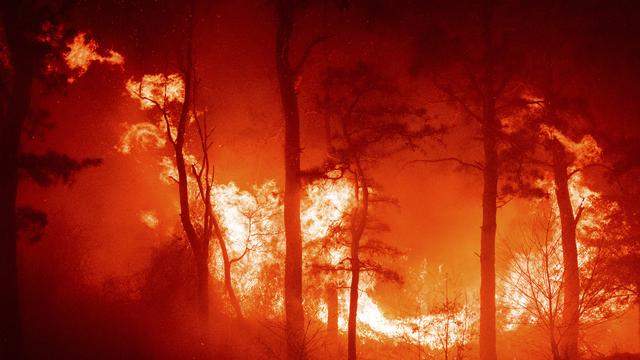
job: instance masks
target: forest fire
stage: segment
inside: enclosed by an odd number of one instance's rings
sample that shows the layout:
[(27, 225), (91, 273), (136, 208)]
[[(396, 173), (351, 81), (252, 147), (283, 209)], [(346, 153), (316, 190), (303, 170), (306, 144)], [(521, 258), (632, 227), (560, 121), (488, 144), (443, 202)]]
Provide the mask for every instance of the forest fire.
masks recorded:
[[(124, 59), (122, 55), (112, 50), (108, 50), (108, 56), (101, 55), (97, 52), (98, 48), (98, 44), (93, 40), (86, 41), (86, 33), (79, 33), (68, 46), (68, 52), (64, 53), (64, 58), (68, 66), (71, 70), (77, 70), (77, 76), (82, 76), (93, 62), (106, 63), (114, 65), (121, 65), (124, 63)], [(67, 80), (71, 82), (75, 81), (75, 78), (71, 77)]]
[(638, 50), (632, 39), (640, 35), (640, 7), (633, 2), (376, 1), (115, 1), (14, 0), (0, 5), (0, 288), (0, 359), (348, 359), (468, 359), (639, 360), (640, 352), (640, 125)]

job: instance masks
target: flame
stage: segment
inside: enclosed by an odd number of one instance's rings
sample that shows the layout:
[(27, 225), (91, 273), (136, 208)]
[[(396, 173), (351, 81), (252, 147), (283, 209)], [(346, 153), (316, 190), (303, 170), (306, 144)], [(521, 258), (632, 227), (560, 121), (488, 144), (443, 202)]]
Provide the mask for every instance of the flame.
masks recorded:
[[(521, 323), (533, 324), (539, 321), (536, 311), (528, 311), (533, 308), (551, 309), (560, 309), (562, 305), (561, 289), (563, 280), (563, 261), (561, 243), (561, 230), (555, 192), (555, 183), (548, 178), (537, 184), (548, 192), (552, 211), (552, 228), (549, 235), (551, 240), (531, 254), (516, 254), (513, 265), (504, 282), (502, 301), (507, 307), (505, 330), (513, 330)], [(597, 244), (600, 239), (606, 238), (603, 230), (607, 224), (609, 216), (619, 210), (619, 204), (602, 198), (601, 194), (591, 189), (585, 182), (581, 172), (577, 172), (569, 180), (569, 194), (575, 217), (579, 215), (576, 230), (578, 257), (578, 264), (582, 277), (589, 276), (589, 268), (598, 258), (598, 247), (585, 244)], [(543, 136), (557, 139), (567, 150), (577, 156), (572, 168), (576, 168), (599, 160), (602, 152), (595, 140), (589, 135), (585, 135), (579, 143), (575, 143), (555, 128), (543, 125), (540, 130)], [(609, 298), (588, 312), (581, 314), (581, 321), (586, 323), (598, 321), (602, 318), (601, 314), (609, 312), (622, 313), (630, 304), (617, 300), (619, 294), (610, 294)], [(526, 268), (531, 279), (525, 279), (517, 267)], [(545, 257), (543, 252), (547, 254), (549, 264), (545, 264)]]
[[(73, 41), (67, 44), (68, 51), (64, 53), (64, 58), (67, 65), (71, 70), (77, 70), (77, 77), (82, 76), (88, 69), (93, 62), (105, 63), (115, 65), (121, 65), (125, 62), (123, 56), (114, 50), (108, 50), (106, 56), (100, 55), (98, 52), (98, 44), (93, 40), (86, 41), (86, 33), (79, 33), (73, 40)], [(75, 81), (75, 77), (71, 77), (67, 80), (71, 82)]]
[(344, 220), (345, 216), (353, 205), (354, 198), (353, 193), (353, 186), (349, 180), (345, 179), (341, 179), (334, 181), (317, 181), (306, 187), (305, 192), (306, 197), (302, 200), (301, 224), (304, 241), (311, 241), (323, 238), (327, 236), (332, 226)]
[(159, 220), (153, 211), (142, 211), (140, 214), (140, 218), (141, 222), (151, 229), (155, 229), (159, 224)]
[(129, 154), (135, 143), (142, 145), (145, 148), (152, 146), (156, 148), (161, 148), (165, 146), (166, 142), (165, 135), (156, 125), (146, 122), (131, 125), (121, 137), (120, 144), (116, 146), (116, 150), (124, 154)]
[(595, 163), (601, 160), (602, 151), (593, 137), (587, 134), (577, 143), (569, 138), (556, 128), (544, 124), (540, 126), (540, 131), (541, 135), (549, 139), (556, 139), (564, 146), (566, 150), (574, 154), (577, 158), (575, 166), (580, 167), (591, 163)]
[(127, 80), (126, 88), (132, 98), (139, 100), (141, 109), (150, 109), (157, 105), (163, 108), (170, 103), (182, 103), (185, 95), (185, 86), (182, 77), (178, 74), (173, 74), (167, 75), (163, 74), (143, 75), (139, 82), (132, 79)]
[[(239, 295), (243, 300), (259, 298), (262, 291), (269, 287), (260, 288), (262, 276), (267, 269), (279, 262), (284, 251), (281, 239), (283, 233), (282, 206), (275, 181), (271, 180), (259, 186), (254, 186), (252, 191), (242, 191), (233, 183), (214, 186), (212, 193), (212, 201), (225, 235), (230, 259), (238, 259), (234, 264), (232, 270), (232, 280)], [(264, 291), (271, 298), (267, 300), (275, 305), (269, 309), (269, 313), (280, 313), (278, 298), (282, 295), (277, 292)], [(215, 260), (217, 254), (213, 252), (211, 263), (214, 277), (221, 279), (223, 272), (221, 263)]]
[[(253, 186), (251, 190), (242, 190), (234, 182), (213, 185), (211, 196), (214, 211), (219, 220), (232, 264), (232, 282), (243, 308), (267, 317), (278, 318), (282, 316), (284, 303), (283, 289), (284, 225), (281, 193), (273, 179), (260, 185)], [(375, 286), (375, 278), (370, 274), (362, 272), (358, 311), (359, 335), (374, 340), (394, 340), (403, 339), (410, 341), (426, 340), (429, 347), (436, 349), (442, 347), (438, 342), (438, 333), (448, 323), (451, 330), (451, 343), (469, 341), (460, 335), (455, 335), (462, 311), (447, 320), (436, 314), (415, 317), (393, 318), (387, 317), (371, 294)], [(336, 229), (344, 228), (348, 223), (352, 208), (355, 204), (354, 184), (348, 179), (342, 178), (337, 180), (319, 180), (305, 186), (301, 204), (301, 225), (303, 246), (308, 247), (336, 235)], [(178, 74), (145, 75), (138, 81), (131, 79), (125, 84), (129, 95), (140, 102), (140, 109), (147, 110), (158, 106), (164, 112), (170, 104), (180, 104), (184, 98), (184, 82)], [(163, 119), (157, 125), (148, 122), (131, 125), (124, 133), (117, 148), (123, 154), (129, 154), (134, 146), (162, 148), (166, 146), (166, 124)], [(336, 266), (348, 258), (349, 250), (345, 244), (333, 244), (319, 258), (331, 265)], [(349, 312), (349, 294), (342, 290), (338, 296), (338, 326), (341, 331), (346, 332)], [(305, 304), (311, 314), (315, 314), (316, 320), (327, 323), (327, 305), (323, 300), (306, 297)], [(223, 272), (219, 249), (213, 240), (210, 262), (210, 270), (213, 277), (219, 281), (223, 280)], [(177, 178), (175, 163), (171, 157), (163, 156), (160, 161), (161, 178), (168, 183)], [(325, 282), (330, 281), (346, 284), (350, 283), (349, 271), (342, 271), (339, 275), (325, 276), (319, 283), (309, 282), (308, 287), (323, 287)], [(154, 214), (142, 213), (141, 220), (150, 228), (158, 225)], [(314, 260), (310, 252), (305, 250), (303, 262), (308, 265)], [(186, 161), (197, 166), (198, 162), (194, 155), (185, 154)], [(192, 180), (189, 186), (189, 197), (198, 196)], [(165, 113), (167, 120), (171, 121), (171, 113)]]
[[(252, 249), (232, 269), (234, 284), (246, 302), (263, 296), (264, 292), (274, 287), (258, 280), (265, 278), (259, 274), (272, 266), (280, 265), (284, 252), (282, 206), (275, 183), (272, 179), (250, 192), (240, 190), (235, 184), (217, 185), (214, 191), (213, 200), (229, 243), (231, 258), (241, 255), (248, 247)], [(433, 349), (442, 349), (441, 335), (448, 322), (450, 335), (449, 345), (467, 341), (461, 328), (466, 308), (448, 317), (441, 314), (433, 314), (414, 317), (388, 318), (370, 294), (375, 287), (375, 278), (370, 274), (364, 272), (361, 276), (361, 293), (358, 299), (359, 310), (357, 318), (359, 336), (375, 340), (408, 341), (421, 341)], [(353, 186), (349, 180), (343, 179), (335, 181), (326, 180), (313, 182), (305, 188), (301, 214), (303, 241), (307, 244), (320, 240), (329, 235), (331, 228), (344, 221), (354, 203)], [(343, 332), (347, 331), (349, 308), (349, 294), (345, 291), (338, 294), (338, 329)], [(277, 292), (268, 294), (271, 304), (268, 313), (279, 317), (282, 313), (283, 297), (278, 286)], [(326, 256), (327, 262), (335, 266), (347, 256), (348, 250), (345, 246), (329, 249)], [(320, 300), (314, 312), (317, 320), (327, 323), (328, 311), (325, 301)], [(219, 279), (222, 275), (220, 263), (212, 259), (212, 274)], [(350, 284), (350, 275), (346, 272), (337, 280), (342, 283)], [(305, 252), (305, 257), (311, 256)]]

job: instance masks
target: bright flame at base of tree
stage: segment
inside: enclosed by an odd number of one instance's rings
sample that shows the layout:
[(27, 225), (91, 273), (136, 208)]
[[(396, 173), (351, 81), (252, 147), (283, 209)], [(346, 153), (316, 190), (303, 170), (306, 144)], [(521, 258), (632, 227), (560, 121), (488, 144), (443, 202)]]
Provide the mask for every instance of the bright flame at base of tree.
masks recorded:
[[(213, 200), (228, 242), (230, 257), (238, 260), (233, 264), (232, 279), (245, 308), (273, 318), (280, 318), (283, 313), (283, 296), (280, 286), (274, 286), (275, 281), (282, 282), (281, 260), (284, 252), (282, 205), (278, 190), (274, 181), (268, 181), (260, 186), (256, 186), (250, 191), (242, 191), (233, 183), (214, 186)], [(443, 314), (426, 315), (414, 317), (388, 318), (370, 294), (375, 286), (375, 277), (364, 272), (361, 276), (361, 294), (358, 301), (358, 335), (372, 340), (421, 343), (432, 349), (442, 349), (440, 336), (447, 321), (447, 316)], [(307, 186), (302, 204), (302, 228), (305, 247), (325, 240), (338, 223), (344, 221), (353, 203), (353, 186), (348, 180), (342, 179), (337, 181), (327, 180), (317, 181)], [(470, 326), (474, 319), (465, 318), (466, 308), (449, 317), (450, 345), (469, 341), (460, 327)], [(308, 315), (323, 323), (328, 323), (328, 308), (325, 301), (306, 297), (305, 301)], [(343, 290), (338, 292), (338, 329), (346, 333), (349, 307), (349, 293)], [(348, 247), (333, 247), (326, 253), (326, 261), (335, 267), (348, 253)], [(211, 274), (221, 282), (223, 270), (219, 252), (214, 247), (211, 262)], [(314, 280), (308, 280), (307, 288), (322, 289), (324, 285)], [(346, 272), (338, 277), (342, 284), (350, 284), (350, 275)], [(311, 255), (305, 254), (304, 262), (309, 265)], [(323, 275), (322, 282), (335, 281)]]

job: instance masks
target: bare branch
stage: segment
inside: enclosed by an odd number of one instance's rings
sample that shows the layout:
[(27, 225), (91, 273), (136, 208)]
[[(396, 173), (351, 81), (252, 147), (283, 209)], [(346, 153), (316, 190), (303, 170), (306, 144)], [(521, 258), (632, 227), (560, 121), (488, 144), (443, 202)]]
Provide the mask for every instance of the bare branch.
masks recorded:
[(302, 69), (308, 58), (312, 52), (313, 49), (319, 44), (327, 40), (330, 36), (324, 35), (316, 38), (307, 44), (300, 59), (297, 64), (293, 67), (292, 71), (294, 75), (298, 75)]
[(478, 170), (483, 172), (483, 168), (481, 164), (477, 162), (472, 163), (464, 161), (458, 158), (454, 157), (446, 157), (448, 158), (427, 159), (423, 159), (413, 160), (408, 162), (404, 164), (403, 168), (408, 165), (415, 163), (432, 163), (447, 162), (451, 161), (456, 162), (461, 165), (466, 167), (470, 167)]

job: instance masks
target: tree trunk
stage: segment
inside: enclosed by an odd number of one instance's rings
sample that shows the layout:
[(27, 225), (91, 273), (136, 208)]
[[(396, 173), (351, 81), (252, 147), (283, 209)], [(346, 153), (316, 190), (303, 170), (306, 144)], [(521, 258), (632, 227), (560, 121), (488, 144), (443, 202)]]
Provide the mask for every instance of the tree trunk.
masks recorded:
[(285, 125), (285, 144), (284, 148), (285, 166), (284, 215), (286, 248), (285, 259), (285, 309), (286, 323), (285, 327), (287, 343), (287, 358), (291, 360), (304, 358), (304, 316), (302, 304), (302, 243), (300, 219), (300, 151), (299, 114), (295, 84), (295, 74), (290, 65), (289, 52), (290, 40), (293, 29), (293, 12), (294, 2), (290, 0), (279, 0), (277, 4), (276, 64)]
[(552, 359), (555, 360), (561, 360), (561, 357), (559, 348), (558, 343), (555, 336), (555, 327), (556, 325), (554, 321), (552, 320), (549, 325), (549, 329), (550, 333), (549, 335), (550, 347), (552, 355)]
[(200, 250), (194, 252), (198, 254), (195, 257), (197, 277), (197, 287), (198, 311), (203, 329), (207, 329), (208, 325), (209, 305), (209, 270), (208, 263), (209, 265), (208, 251)]
[[(549, 295), (547, 298), (548, 303), (549, 325), (549, 334), (550, 348), (552, 355), (552, 360), (561, 360), (561, 356), (558, 342), (556, 338), (556, 329), (557, 325), (556, 320), (556, 316), (553, 307), (553, 296)], [(547, 270), (549, 261), (548, 256), (545, 256), (546, 266)], [(549, 292), (551, 290), (549, 284)], [(548, 293), (551, 294), (551, 292)]]
[(3, 7), (3, 18), (9, 58), (13, 71), (13, 77), (5, 112), (0, 120), (0, 167), (3, 173), (0, 177), (0, 284), (1, 288), (0, 293), (0, 358), (19, 359), (21, 354), (21, 341), (18, 272), (16, 247), (17, 237), (16, 212), (16, 200), (18, 184), (18, 162), (21, 134), (24, 121), (29, 111), (35, 60), (31, 42), (26, 36), (27, 32), (24, 25), (27, 20), (18, 3), (9, 1)]
[(576, 238), (576, 223), (571, 202), (569, 191), (566, 154), (563, 145), (554, 139), (552, 144), (555, 191), (556, 195), (561, 224), (561, 229), (563, 260), (564, 271), (563, 276), (564, 287), (563, 292), (563, 313), (564, 343), (562, 347), (562, 354), (565, 359), (574, 360), (578, 358), (579, 314), (579, 297), (580, 293), (578, 260)]
[[(354, 222), (351, 227), (351, 276), (350, 295), (348, 325), (348, 360), (357, 360), (357, 318), (360, 274), (361, 268), (359, 256), (360, 241), (364, 232), (367, 221), (368, 211), (369, 189), (361, 167), (359, 161), (356, 161), (356, 176), (354, 188), (356, 203), (358, 204), (352, 217)], [(362, 192), (362, 200), (358, 200), (358, 194), (361, 188)]]
[(481, 251), (480, 258), (481, 266), (480, 305), (480, 359), (485, 360), (493, 360), (497, 359), (496, 344), (495, 262), (495, 248), (497, 201), (498, 167), (497, 141), (499, 126), (496, 116), (494, 91), (492, 38), (491, 31), (491, 12), (489, 1), (487, 1), (484, 17), (484, 37), (486, 49), (485, 64), (482, 124), (484, 159), (483, 178), (483, 191), (482, 206), (483, 212), (481, 234)]
[(560, 355), (560, 353), (557, 342), (556, 343), (555, 337), (551, 336), (550, 340), (550, 344), (552, 355), (553, 360), (560, 360), (562, 359)]
[[(495, 242), (496, 230), (498, 166), (496, 143), (496, 131), (495, 126), (488, 123), (484, 125), (484, 155), (485, 159), (483, 179), (484, 177), (484, 185), (482, 205), (483, 211), (481, 239), (481, 257), (480, 316), (480, 354), (482, 360), (495, 360), (497, 356), (496, 351), (496, 329), (495, 276)], [(490, 105), (485, 111), (485, 117), (490, 123), (493, 116), (493, 109)], [(486, 102), (492, 103), (492, 99)]]
[(226, 242), (219, 225), (219, 223), (215, 215), (211, 212), (212, 221), (215, 234), (218, 239), (221, 252), (223, 258), (224, 278), (224, 282), (226, 290), (230, 300), (230, 302), (238, 319), (243, 319), (243, 316), (240, 304), (235, 292), (231, 279), (231, 261), (229, 257), (226, 245)]
[(176, 167), (178, 174), (178, 180), (180, 211), (180, 220), (193, 253), (196, 265), (197, 279), (197, 293), (199, 314), (201, 323), (201, 329), (204, 337), (208, 331), (209, 311), (209, 295), (208, 291), (209, 273), (208, 269), (209, 253), (208, 238), (205, 236), (199, 236), (194, 227), (191, 217), (188, 184), (188, 178), (184, 153), (184, 147), (186, 132), (186, 128), (189, 118), (192, 90), (193, 65), (192, 52), (192, 33), (193, 25), (191, 22), (189, 33), (187, 40), (187, 51), (186, 55), (187, 61), (186, 69), (184, 73), (184, 78), (185, 94), (176, 129), (176, 138), (174, 142), (169, 131), (167, 133), (168, 138), (173, 144), (176, 163)]
[(328, 314), (327, 319), (327, 344), (331, 351), (335, 350), (337, 344), (338, 330), (338, 297), (337, 288), (335, 284), (332, 282), (327, 284), (325, 289), (326, 293), (327, 310)]
[(360, 270), (360, 265), (358, 253), (359, 251), (359, 246), (358, 241), (352, 241), (351, 252), (351, 276), (350, 297), (348, 323), (348, 360), (357, 360), (357, 328), (358, 294)]

